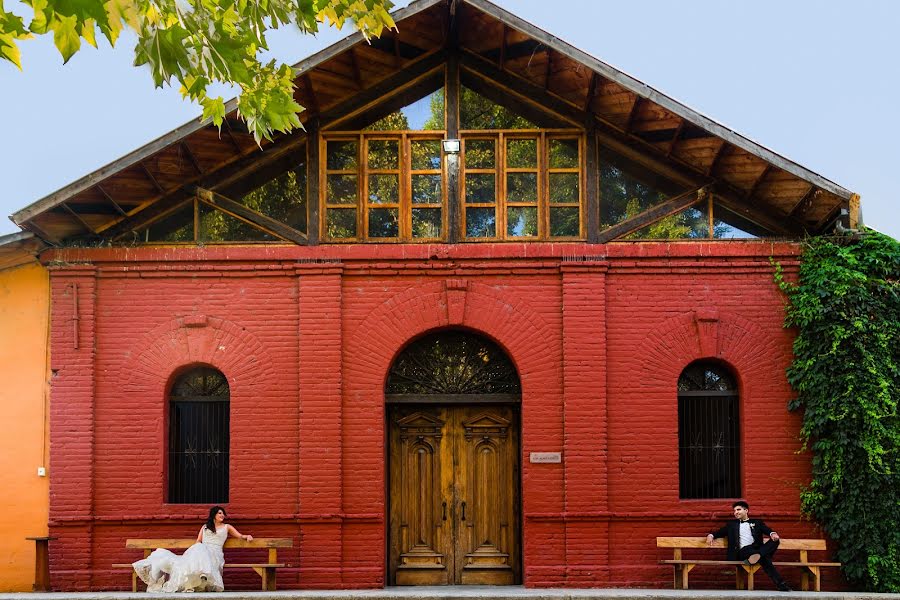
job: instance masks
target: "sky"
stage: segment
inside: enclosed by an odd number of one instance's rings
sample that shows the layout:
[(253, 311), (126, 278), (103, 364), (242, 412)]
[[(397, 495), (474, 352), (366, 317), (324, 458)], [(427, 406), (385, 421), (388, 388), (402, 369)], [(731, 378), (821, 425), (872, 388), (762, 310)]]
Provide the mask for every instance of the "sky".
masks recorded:
[[(681, 0), (644, 0), (626, 3), (595, 0), (494, 0), (498, 5), (745, 136), (862, 196), (863, 222), (900, 240), (900, 194), (894, 188), (900, 166), (900, 121), (897, 117), (900, 95), (900, 38), (895, 31), (900, 19), (900, 2), (893, 0)], [(113, 50), (102, 42), (99, 51), (86, 46), (65, 65), (49, 39), (35, 39), (21, 43), (23, 72), (7, 62), (0, 63), (0, 109), (6, 132), (0, 145), (0, 217), (10, 214), (199, 116), (200, 108), (182, 100), (176, 89), (155, 89), (148, 70), (131, 66), (133, 44), (123, 38)], [(273, 55), (292, 64), (340, 39), (351, 31), (324, 30), (316, 37), (304, 36), (292, 29), (283, 29), (270, 39)], [(0, 235), (20, 230), (10, 220), (0, 218)], [(14, 2), (5, 7), (24, 14)]]

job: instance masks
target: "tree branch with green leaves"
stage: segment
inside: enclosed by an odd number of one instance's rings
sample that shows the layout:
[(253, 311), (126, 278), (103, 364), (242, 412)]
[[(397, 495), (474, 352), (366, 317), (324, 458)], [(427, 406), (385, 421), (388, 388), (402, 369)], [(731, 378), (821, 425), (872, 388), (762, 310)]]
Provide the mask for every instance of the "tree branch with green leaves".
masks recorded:
[(262, 62), (261, 55), (268, 49), (266, 33), (291, 24), (304, 34), (316, 34), (321, 24), (341, 28), (349, 22), (367, 38), (380, 36), (385, 28), (396, 28), (389, 11), (393, 6), (392, 0), (106, 0), (22, 0), (20, 4), (29, 8), (33, 14), (30, 20), (7, 10), (0, 0), (0, 57), (22, 69), (19, 44), (35, 36), (51, 36), (65, 63), (80, 50), (83, 41), (96, 48), (98, 31), (114, 47), (124, 29), (136, 34), (135, 65), (149, 67), (155, 86), (177, 85), (184, 97), (198, 103), (203, 108), (202, 119), (210, 118), (219, 127), (227, 112), (223, 98), (207, 94), (213, 83), (238, 86), (239, 90), (237, 110), (258, 142), (300, 127), (299, 113), (304, 109), (294, 98), (294, 73), (290, 66), (274, 60)]

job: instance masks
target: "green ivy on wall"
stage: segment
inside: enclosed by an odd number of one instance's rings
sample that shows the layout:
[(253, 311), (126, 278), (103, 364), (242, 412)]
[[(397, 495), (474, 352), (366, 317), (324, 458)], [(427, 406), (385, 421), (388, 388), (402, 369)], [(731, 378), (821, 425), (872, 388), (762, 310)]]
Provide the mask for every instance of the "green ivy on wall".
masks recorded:
[(866, 229), (856, 236), (810, 238), (805, 244), (797, 284), (785, 280), (779, 267), (775, 278), (789, 299), (785, 326), (799, 329), (793, 348), (795, 357), (786, 374), (797, 395), (788, 409), (804, 411), (801, 435), (804, 445), (812, 451), (812, 481), (802, 494), (802, 508), (838, 544), (837, 559), (843, 563), (846, 577), (853, 587), (878, 592), (900, 592), (900, 417), (897, 410), (900, 397), (900, 241)]

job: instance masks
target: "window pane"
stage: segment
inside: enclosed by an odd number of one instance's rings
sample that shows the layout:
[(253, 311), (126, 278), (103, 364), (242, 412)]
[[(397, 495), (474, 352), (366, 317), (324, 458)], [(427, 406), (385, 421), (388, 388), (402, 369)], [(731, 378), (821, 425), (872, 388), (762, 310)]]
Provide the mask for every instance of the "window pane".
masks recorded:
[(353, 170), (357, 168), (358, 162), (358, 145), (357, 141), (327, 141), (327, 169), (332, 170)]
[(483, 96), (468, 87), (460, 86), (460, 106), (459, 110), (460, 120), (460, 129), (537, 129), (536, 125), (523, 117)]
[(551, 139), (549, 145), (549, 164), (550, 168), (579, 168), (579, 162), (578, 139)]
[(427, 174), (425, 175), (411, 175), (411, 182), (412, 202), (415, 204), (440, 204), (442, 201), (442, 176), (439, 174)]
[(549, 173), (549, 195), (551, 203), (579, 203), (579, 173)]
[(494, 174), (488, 173), (475, 173), (471, 174), (466, 174), (465, 187), (465, 199), (467, 203), (494, 203), (496, 199), (495, 180)]
[(277, 238), (232, 216), (219, 211), (201, 202), (199, 208), (199, 223), (198, 240), (206, 242), (251, 241), (278, 241)]
[(484, 140), (478, 139), (465, 139), (465, 167), (469, 169), (494, 169), (496, 162), (496, 145), (495, 140), (491, 139)]
[(718, 204), (714, 204), (713, 210), (714, 218), (714, 228), (713, 237), (719, 239), (751, 239), (775, 235), (752, 222), (729, 210), (723, 207)]
[(241, 195), (238, 201), (249, 208), (285, 223), (293, 228), (303, 232), (307, 231), (306, 174), (306, 165), (302, 163), (298, 166), (284, 172), (265, 183)]
[(357, 191), (357, 175), (332, 175), (327, 175), (326, 201), (330, 204), (343, 204), (356, 205), (358, 196)]
[(494, 208), (468, 208), (466, 211), (466, 236), (471, 238), (484, 237), (495, 237), (495, 212)]
[(146, 242), (194, 242), (194, 209), (193, 202), (188, 202), (182, 207), (160, 220), (153, 223), (140, 233), (140, 240)]
[(411, 168), (414, 170), (420, 170), (441, 169), (441, 140), (413, 140), (410, 142), (411, 162)]
[(509, 207), (507, 210), (507, 235), (515, 237), (532, 236), (537, 236), (537, 207)]
[(367, 145), (368, 147), (368, 167), (371, 169), (395, 169), (399, 168), (399, 140), (370, 140)]
[(576, 237), (580, 235), (580, 221), (579, 217), (580, 209), (577, 207), (550, 207), (550, 236), (557, 236)]
[(629, 235), (624, 239), (708, 239), (708, 217), (707, 204), (703, 204), (686, 209), (677, 214), (668, 216)]
[[(372, 131), (425, 130), (444, 130), (444, 92), (443, 87), (387, 115), (376, 116), (377, 120), (373, 122), (362, 121), (362, 129)], [(374, 110), (379, 111), (378, 106)], [(354, 129), (354, 125), (348, 129)]]
[(412, 211), (412, 233), (414, 238), (440, 238), (442, 234), (442, 209), (436, 208), (414, 208)]
[(538, 198), (537, 191), (537, 173), (507, 173), (507, 202), (525, 202), (536, 203)]
[(327, 236), (332, 239), (353, 238), (357, 236), (356, 209), (328, 209), (326, 219)]
[(378, 204), (395, 203), (399, 203), (399, 175), (391, 174), (377, 174), (368, 176), (368, 199), (370, 203)]
[(507, 142), (507, 148), (506, 163), (509, 168), (537, 168), (537, 140), (533, 139), (509, 139)]
[(601, 208), (600, 215), (602, 228), (608, 227), (640, 213), (664, 201), (668, 198), (686, 191), (685, 186), (673, 182), (605, 148), (601, 148), (600, 175)]
[(388, 238), (399, 237), (398, 209), (393, 209), (370, 209), (368, 221), (368, 236), (371, 238)]

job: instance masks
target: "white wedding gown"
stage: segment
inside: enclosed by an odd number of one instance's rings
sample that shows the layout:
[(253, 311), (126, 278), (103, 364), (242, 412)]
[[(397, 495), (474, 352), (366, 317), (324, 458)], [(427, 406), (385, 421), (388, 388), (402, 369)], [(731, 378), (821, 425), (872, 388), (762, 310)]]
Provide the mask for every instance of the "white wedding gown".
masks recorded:
[(215, 534), (204, 526), (202, 536), (202, 543), (196, 543), (191, 546), (180, 556), (164, 548), (155, 549), (147, 558), (132, 563), (135, 571), (140, 578), (147, 586), (147, 592), (200, 592), (204, 591), (217, 592), (224, 591), (222, 572), (224, 561), (223, 547), (228, 535), (227, 527), (220, 527)]

